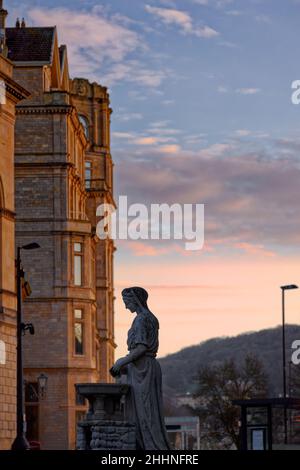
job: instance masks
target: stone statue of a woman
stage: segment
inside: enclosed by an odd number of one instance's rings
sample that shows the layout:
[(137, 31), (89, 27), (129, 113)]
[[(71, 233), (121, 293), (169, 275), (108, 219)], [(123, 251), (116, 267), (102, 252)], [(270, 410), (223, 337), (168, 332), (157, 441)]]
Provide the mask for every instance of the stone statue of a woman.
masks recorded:
[(122, 295), (126, 308), (137, 314), (128, 333), (128, 338), (127, 342), (129, 354), (122, 358), (118, 359), (110, 371), (113, 377), (118, 377), (125, 368), (127, 375), (127, 381), (131, 388), (130, 412), (131, 419), (136, 423), (137, 439), (137, 448), (147, 450), (169, 450), (170, 448), (165, 427), (162, 406), (162, 375), (160, 366), (158, 362), (155, 358), (157, 354), (159, 344), (158, 337), (159, 323), (157, 319), (148, 308), (147, 303), (148, 294), (146, 290), (140, 287), (133, 287), (122, 290)]

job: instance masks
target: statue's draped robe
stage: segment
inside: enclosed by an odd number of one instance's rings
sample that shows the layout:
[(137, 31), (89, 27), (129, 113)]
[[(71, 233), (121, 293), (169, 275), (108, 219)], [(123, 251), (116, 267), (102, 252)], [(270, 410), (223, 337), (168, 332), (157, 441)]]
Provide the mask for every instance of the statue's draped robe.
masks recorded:
[(162, 399), (162, 375), (160, 365), (155, 358), (157, 353), (159, 344), (158, 337), (159, 324), (157, 318), (150, 312), (144, 312), (137, 315), (128, 333), (128, 339), (127, 343), (129, 352), (139, 344), (145, 345), (147, 349), (144, 355), (127, 366), (128, 382), (131, 386), (131, 398), (129, 408), (129, 413), (137, 428), (137, 447), (146, 450), (169, 450), (170, 447), (164, 422)]

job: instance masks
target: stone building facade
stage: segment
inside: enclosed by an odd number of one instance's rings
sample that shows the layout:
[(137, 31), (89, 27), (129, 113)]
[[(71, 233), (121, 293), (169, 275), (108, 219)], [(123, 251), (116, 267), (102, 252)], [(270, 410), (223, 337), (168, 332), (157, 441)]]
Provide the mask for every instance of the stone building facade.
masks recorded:
[(7, 12), (3, 8), (2, 2), (0, 0), (0, 449), (9, 449), (16, 434), (16, 296), (15, 273), (15, 213), (14, 190), (14, 141), (15, 107), (18, 102), (28, 97), (29, 93), (13, 80), (13, 64), (7, 57), (7, 50), (4, 38), (1, 33), (4, 29)]
[[(91, 84), (86, 79), (75, 79), (70, 82), (71, 88), (71, 101), (79, 114), (79, 118), (84, 127), (88, 141), (85, 155), (86, 175), (86, 189), (87, 193), (86, 208), (88, 218), (92, 225), (92, 232), (95, 233), (97, 224), (96, 215), (97, 207), (101, 204), (110, 204), (115, 207), (113, 196), (113, 163), (110, 151), (110, 118), (111, 112), (107, 89), (95, 83)], [(109, 312), (113, 312), (114, 297), (113, 282), (113, 255), (115, 250), (113, 240), (98, 240), (95, 249), (96, 265), (97, 326), (99, 333), (99, 347), (101, 368), (100, 369), (100, 381), (105, 382), (111, 381), (109, 370), (114, 360), (114, 351), (116, 346), (114, 342), (114, 316)]]
[[(112, 381), (108, 372), (114, 360), (113, 259), (114, 245), (112, 241), (100, 241), (96, 235), (96, 206), (104, 201), (113, 201), (112, 168), (109, 138), (110, 116), (109, 97), (106, 89), (95, 83), (91, 84), (86, 80), (70, 80), (66, 46), (59, 46), (56, 28), (32, 28), (18, 23), (15, 28), (6, 28), (7, 55), (13, 64), (13, 77), (19, 84), (30, 92), (31, 96), (17, 105), (15, 134), (16, 242), (18, 246), (37, 241), (41, 248), (33, 251), (22, 251), (22, 263), (33, 292), (23, 304), (24, 321), (34, 323), (35, 335), (24, 337), (24, 359), (26, 386), (25, 400), (27, 423), (27, 439), (39, 441), (42, 449), (75, 449), (76, 424), (86, 410), (86, 404), (75, 394), (75, 383)], [(47, 389), (43, 397), (38, 393), (37, 378), (41, 372), (48, 376)]]

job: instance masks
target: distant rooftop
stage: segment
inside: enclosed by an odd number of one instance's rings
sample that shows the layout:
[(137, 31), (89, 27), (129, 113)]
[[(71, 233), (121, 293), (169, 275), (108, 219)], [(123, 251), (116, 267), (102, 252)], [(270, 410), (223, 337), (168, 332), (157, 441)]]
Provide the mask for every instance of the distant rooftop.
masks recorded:
[(52, 58), (53, 43), (54, 39), (55, 27), (17, 27), (15, 28), (6, 28), (6, 39), (8, 50), (8, 58), (14, 62), (51, 62)]

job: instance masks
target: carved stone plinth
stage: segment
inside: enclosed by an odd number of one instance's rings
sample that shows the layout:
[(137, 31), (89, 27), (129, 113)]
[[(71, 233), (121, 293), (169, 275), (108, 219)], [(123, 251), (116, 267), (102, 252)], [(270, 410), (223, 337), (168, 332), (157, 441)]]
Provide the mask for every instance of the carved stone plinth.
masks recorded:
[(136, 435), (135, 424), (128, 421), (126, 402), (128, 402), (128, 398), (130, 391), (130, 387), (125, 384), (116, 384), (96, 383), (94, 384), (77, 384), (76, 387), (77, 392), (88, 400), (89, 404), (89, 409), (84, 420), (77, 425), (77, 449), (82, 450), (136, 450)]

